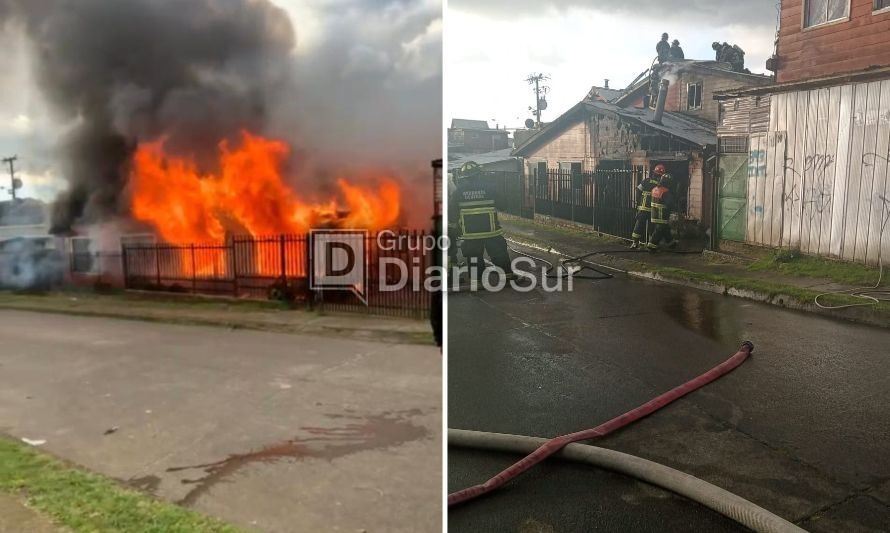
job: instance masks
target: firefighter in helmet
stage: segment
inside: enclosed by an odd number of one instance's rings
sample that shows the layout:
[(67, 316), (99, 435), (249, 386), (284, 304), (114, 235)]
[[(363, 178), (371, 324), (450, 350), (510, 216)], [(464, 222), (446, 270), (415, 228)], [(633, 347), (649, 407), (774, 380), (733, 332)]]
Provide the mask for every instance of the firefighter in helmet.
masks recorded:
[(647, 245), (648, 251), (653, 252), (658, 251), (660, 244), (665, 242), (669, 248), (675, 248), (678, 242), (672, 238), (672, 233), (670, 225), (670, 219), (671, 209), (674, 199), (672, 190), (674, 186), (674, 182), (670, 174), (663, 171), (658, 184), (652, 191), (651, 196), (651, 221), (654, 229)]
[(665, 166), (659, 164), (655, 167), (654, 173), (643, 179), (637, 188), (640, 192), (635, 219), (635, 223), (632, 235), (632, 241), (631, 248), (635, 249), (639, 248), (641, 238), (647, 235), (649, 228), (651, 209), (651, 191), (658, 185), (660, 177), (665, 173)]
[(510, 259), (502, 229), (499, 223), (494, 199), (483, 183), (481, 168), (476, 162), (470, 162), (463, 165), (458, 172), (456, 187), (449, 200), (449, 222), (456, 223), (458, 232), (463, 241), (462, 252), (471, 267), (476, 266), (479, 277), (484, 269), (484, 254), (487, 252), (493, 264), (507, 273), (508, 279), (513, 277)]

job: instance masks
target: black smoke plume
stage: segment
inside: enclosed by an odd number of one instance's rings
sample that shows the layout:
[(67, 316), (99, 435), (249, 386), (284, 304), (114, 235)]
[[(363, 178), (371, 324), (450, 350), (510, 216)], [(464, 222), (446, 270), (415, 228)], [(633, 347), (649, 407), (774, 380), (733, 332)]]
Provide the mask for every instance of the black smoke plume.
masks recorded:
[(0, 0), (0, 26), (24, 29), (32, 45), (33, 62), (39, 87), (66, 129), (62, 149), (68, 191), (57, 200), (53, 218), (53, 232), (65, 232), (78, 220), (90, 221), (116, 215), (121, 208), (130, 157), (138, 141), (167, 136), (167, 145), (172, 151), (193, 154), (201, 162), (215, 157), (218, 141), (235, 136), (243, 127), (261, 132), (271, 113), (268, 104), (289, 88), (293, 78), (291, 53), (296, 39), (288, 14), (267, 0)]

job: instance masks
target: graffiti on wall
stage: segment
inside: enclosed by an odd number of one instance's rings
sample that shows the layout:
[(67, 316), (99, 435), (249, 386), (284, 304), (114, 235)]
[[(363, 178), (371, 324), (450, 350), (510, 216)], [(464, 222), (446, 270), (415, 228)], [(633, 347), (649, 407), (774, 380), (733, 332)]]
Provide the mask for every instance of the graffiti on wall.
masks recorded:
[[(795, 158), (786, 157), (784, 169), (787, 177), (792, 175), (797, 177), (790, 188), (783, 193), (783, 204), (787, 203), (793, 211), (796, 205), (802, 205), (804, 214), (811, 220), (817, 215), (821, 215), (830, 208), (833, 197), (833, 175), (829, 172), (833, 167), (836, 161), (836, 156), (832, 154), (814, 154), (804, 157), (803, 174), (795, 168)], [(830, 175), (831, 179), (825, 180)]]

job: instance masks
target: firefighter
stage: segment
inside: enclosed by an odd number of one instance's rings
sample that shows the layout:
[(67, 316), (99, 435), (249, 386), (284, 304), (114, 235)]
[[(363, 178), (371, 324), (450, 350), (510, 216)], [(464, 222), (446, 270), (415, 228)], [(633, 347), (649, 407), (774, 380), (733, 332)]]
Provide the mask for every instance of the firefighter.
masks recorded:
[(641, 238), (647, 234), (650, 220), (651, 210), (651, 191), (658, 185), (660, 176), (665, 173), (665, 167), (659, 164), (656, 167), (653, 174), (643, 180), (637, 187), (640, 192), (635, 220), (635, 224), (632, 235), (632, 241), (631, 248), (635, 249), (639, 248)]
[(656, 44), (657, 57), (658, 63), (663, 63), (670, 60), (670, 50), (671, 46), (669, 42), (669, 37), (668, 33), (663, 33), (660, 41)]
[(680, 44), (679, 40), (675, 39), (672, 43), (671, 47), (669, 51), (670, 58), (672, 61), (681, 60), (685, 60), (685, 55), (683, 50)]
[(674, 199), (671, 190), (673, 186), (673, 181), (670, 175), (664, 172), (661, 177), (658, 184), (652, 191), (651, 216), (651, 221), (654, 228), (647, 247), (648, 251), (655, 252), (659, 250), (659, 245), (663, 242), (667, 242), (668, 248), (675, 248), (678, 242), (672, 238), (672, 233), (670, 225), (670, 207)]
[(470, 161), (461, 167), (457, 179), (456, 187), (449, 200), (449, 220), (457, 225), (457, 230), (462, 240), (462, 252), (471, 267), (476, 266), (479, 278), (484, 268), (484, 254), (487, 252), (493, 264), (507, 273), (507, 279), (515, 278), (512, 272), (511, 263), (503, 230), (499, 224), (494, 199), (483, 183), (480, 165)]

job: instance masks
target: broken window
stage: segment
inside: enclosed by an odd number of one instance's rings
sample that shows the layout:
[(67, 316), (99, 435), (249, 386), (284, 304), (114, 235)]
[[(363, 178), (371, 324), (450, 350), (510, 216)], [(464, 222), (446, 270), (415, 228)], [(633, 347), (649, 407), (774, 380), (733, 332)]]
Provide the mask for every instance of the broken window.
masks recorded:
[(890, 0), (874, 0), (874, 10), (880, 10), (890, 8)]
[[(805, 0), (805, 10), (804, 27), (806, 28), (842, 19), (847, 18), (849, 14), (850, 0)], [(885, 0), (875, 0), (881, 2)]]
[(687, 109), (690, 110), (701, 109), (702, 105), (702, 82), (687, 85)]

